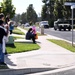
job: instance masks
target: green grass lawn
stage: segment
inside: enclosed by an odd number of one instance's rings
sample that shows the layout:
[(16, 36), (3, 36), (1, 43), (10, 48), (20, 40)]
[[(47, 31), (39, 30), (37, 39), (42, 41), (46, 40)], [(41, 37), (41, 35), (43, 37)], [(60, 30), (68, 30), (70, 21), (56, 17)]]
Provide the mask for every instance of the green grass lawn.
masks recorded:
[[(8, 45), (10, 44), (6, 44), (6, 49), (8, 54), (17, 53), (25, 52), (30, 51), (37, 50), (41, 47), (37, 44), (29, 43), (16, 43), (12, 44)], [(20, 29), (15, 28), (13, 31), (14, 34), (26, 35), (24, 33), (19, 30)], [(6, 65), (0, 65), (0, 69), (8, 69), (8, 66)], [(15, 41), (15, 39), (24, 39), (24, 37), (14, 36), (13, 36)]]
[(7, 54), (8, 52), (9, 54), (12, 53), (17, 53), (30, 51), (39, 49), (41, 47), (37, 44), (29, 43), (14, 43), (14, 46), (13, 44), (9, 45), (6, 45)]
[(19, 39), (25, 39), (25, 37), (13, 36), (14, 40)]
[[(25, 42), (17, 43), (14, 42), (14, 44), (8, 44), (6, 45), (6, 49), (8, 53), (17, 53), (30, 51), (35, 50), (37, 50), (41, 47), (37, 44), (34, 44), (30, 42), (30, 43), (27, 42), (23, 43)], [(19, 39), (24, 39), (24, 37), (19, 36), (21, 37), (17, 36), (13, 36), (14, 40)]]
[(7, 65), (0, 65), (0, 69), (9, 69)]
[(15, 34), (25, 35), (25, 33), (20, 30), (16, 27), (15, 27), (13, 31), (14, 35)]
[(71, 51), (71, 52), (75, 52), (75, 45), (73, 46), (72, 47), (71, 43), (69, 43), (63, 40), (59, 40), (53, 39), (47, 39), (50, 41), (58, 45)]

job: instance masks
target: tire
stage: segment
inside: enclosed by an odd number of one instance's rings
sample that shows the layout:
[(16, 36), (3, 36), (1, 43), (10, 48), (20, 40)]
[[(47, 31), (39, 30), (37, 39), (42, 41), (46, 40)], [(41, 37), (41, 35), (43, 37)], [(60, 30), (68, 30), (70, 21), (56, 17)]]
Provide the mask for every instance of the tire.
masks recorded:
[(62, 27), (61, 29), (61, 25), (59, 28), (59, 31), (61, 31)]
[(59, 31), (61, 31), (61, 28), (59, 28)]
[(71, 31), (71, 27), (69, 25), (68, 31)]
[(54, 30), (56, 30), (58, 29), (54, 27)]
[(66, 28), (64, 28), (64, 31), (66, 31)]
[(69, 31), (71, 31), (70, 27), (68, 30)]

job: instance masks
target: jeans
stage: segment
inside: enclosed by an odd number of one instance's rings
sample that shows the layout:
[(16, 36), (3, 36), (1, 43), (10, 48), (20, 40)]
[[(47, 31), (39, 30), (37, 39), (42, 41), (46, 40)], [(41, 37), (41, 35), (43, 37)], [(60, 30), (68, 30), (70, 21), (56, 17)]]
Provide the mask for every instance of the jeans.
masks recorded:
[(0, 44), (0, 62), (4, 62), (4, 55), (2, 47), (2, 44)]

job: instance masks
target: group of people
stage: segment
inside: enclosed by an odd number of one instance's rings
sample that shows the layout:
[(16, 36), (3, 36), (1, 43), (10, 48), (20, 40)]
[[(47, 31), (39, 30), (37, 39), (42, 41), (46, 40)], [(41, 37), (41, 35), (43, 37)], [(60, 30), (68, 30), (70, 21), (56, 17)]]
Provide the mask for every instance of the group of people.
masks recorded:
[(36, 41), (35, 40), (37, 35), (35, 26), (31, 27), (33, 28), (29, 28), (28, 32), (26, 34), (26, 38), (27, 40), (31, 40), (32, 38), (33, 43), (36, 44)]
[(6, 18), (2, 12), (0, 15), (0, 64), (4, 64), (2, 65), (6, 64), (4, 62), (4, 58), (5, 52), (3, 50), (5, 43), (4, 39), (8, 36), (9, 32), (10, 31), (10, 34), (13, 32), (8, 29), (10, 29), (10, 25), (12, 24), (10, 21), (9, 15), (6, 16)]

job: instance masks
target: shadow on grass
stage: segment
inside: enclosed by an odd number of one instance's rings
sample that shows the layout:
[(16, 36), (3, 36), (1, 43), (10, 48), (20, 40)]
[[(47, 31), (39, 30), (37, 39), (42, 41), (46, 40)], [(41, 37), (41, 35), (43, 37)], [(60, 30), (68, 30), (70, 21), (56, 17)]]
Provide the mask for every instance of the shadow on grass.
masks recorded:
[(14, 44), (6, 44), (7, 47), (17, 48), (16, 47)]
[[(18, 42), (20, 41), (16, 42), (16, 43), (20, 43), (31, 44), (35, 44), (35, 43), (31, 42), (26, 41), (28, 42), (25, 41), (25, 42), (22, 41)], [(36, 40), (36, 44), (39, 43), (42, 43), (37, 41)]]

